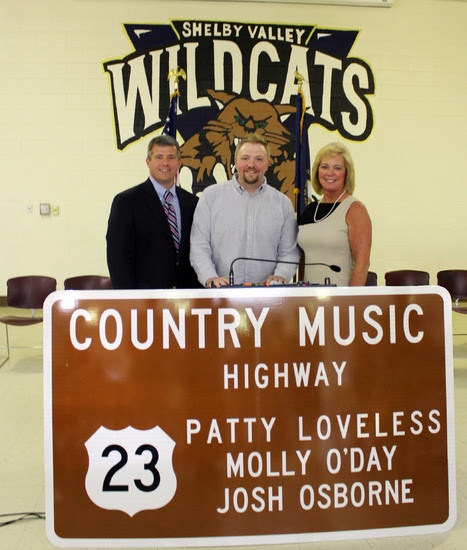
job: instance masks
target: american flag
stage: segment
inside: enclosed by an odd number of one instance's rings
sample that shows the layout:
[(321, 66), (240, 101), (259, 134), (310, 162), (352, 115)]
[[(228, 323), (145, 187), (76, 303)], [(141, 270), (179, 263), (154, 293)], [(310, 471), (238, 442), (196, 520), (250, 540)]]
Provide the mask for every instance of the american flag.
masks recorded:
[(161, 134), (166, 134), (176, 138), (176, 132), (177, 128), (176, 127), (177, 117), (178, 99), (178, 95), (179, 97), (178, 90), (171, 95), (169, 109), (165, 123)]

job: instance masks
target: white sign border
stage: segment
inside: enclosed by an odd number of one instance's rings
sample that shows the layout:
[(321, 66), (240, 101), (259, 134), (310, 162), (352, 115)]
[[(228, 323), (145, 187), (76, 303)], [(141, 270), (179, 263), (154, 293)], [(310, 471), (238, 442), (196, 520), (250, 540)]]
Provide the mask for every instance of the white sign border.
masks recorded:
[[(455, 524), (457, 517), (454, 396), (452, 321), (452, 304), (451, 297), (447, 290), (438, 286), (413, 286), (395, 287), (387, 286), (365, 287), (307, 287), (278, 285), (269, 287), (235, 288), (179, 290), (138, 290), (58, 291), (51, 294), (44, 303), (44, 378), (44, 429), (46, 520), (46, 533), (49, 540), (58, 547), (71, 548), (87, 547), (92, 548), (109, 548), (190, 547), (240, 546), (252, 545), (289, 544), (419, 535), (443, 533), (450, 530)], [(127, 539), (97, 538), (63, 538), (56, 535), (54, 527), (53, 432), (52, 403), (52, 308), (55, 303), (62, 300), (70, 300), (70, 308), (74, 308), (75, 300), (93, 299), (115, 301), (122, 300), (206, 298), (208, 294), (214, 298), (225, 297), (230, 298), (238, 296), (238, 292), (245, 292), (252, 297), (275, 296), (280, 297), (323, 296), (420, 295), (440, 294), (444, 304), (445, 336), (446, 416), (448, 469), (449, 518), (442, 524), (376, 529), (306, 533), (242, 536), (174, 538), (131, 538)]]

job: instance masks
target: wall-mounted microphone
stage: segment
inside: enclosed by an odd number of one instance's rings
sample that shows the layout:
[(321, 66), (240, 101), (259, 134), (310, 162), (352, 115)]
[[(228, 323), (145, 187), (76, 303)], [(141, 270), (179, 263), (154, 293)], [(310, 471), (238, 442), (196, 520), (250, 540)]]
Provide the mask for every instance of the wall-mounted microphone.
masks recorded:
[[(254, 261), (272, 263), (276, 264), (280, 263), (284, 264), (299, 265), (300, 261), (295, 262), (289, 261), (267, 259), (250, 257), (236, 257), (231, 263), (229, 273), (229, 285), (234, 286), (234, 269), (233, 269), (235, 262), (242, 260), (247, 261)], [(324, 266), (330, 269), (335, 272), (340, 272), (341, 268), (337, 265), (329, 264), (318, 262), (312, 263), (305, 263), (302, 265), (309, 266)]]

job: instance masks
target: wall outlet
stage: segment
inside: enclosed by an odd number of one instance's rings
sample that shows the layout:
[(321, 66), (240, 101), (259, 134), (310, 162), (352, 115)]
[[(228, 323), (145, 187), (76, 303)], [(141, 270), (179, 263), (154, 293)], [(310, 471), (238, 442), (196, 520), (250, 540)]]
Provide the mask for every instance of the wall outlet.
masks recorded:
[(51, 207), (50, 203), (40, 203), (40, 215), (50, 215), (51, 213)]

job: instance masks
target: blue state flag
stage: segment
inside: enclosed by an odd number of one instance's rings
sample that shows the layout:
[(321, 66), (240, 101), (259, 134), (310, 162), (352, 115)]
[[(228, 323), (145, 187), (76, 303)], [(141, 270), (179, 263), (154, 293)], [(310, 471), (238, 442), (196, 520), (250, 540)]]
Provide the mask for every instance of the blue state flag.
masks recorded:
[(171, 96), (169, 109), (165, 123), (163, 129), (161, 133), (172, 136), (174, 138), (176, 138), (177, 127), (177, 119), (178, 97), (178, 92), (174, 92)]
[(308, 125), (305, 120), (305, 98), (302, 90), (299, 90), (297, 96), (295, 134), (295, 146), (296, 150), (295, 159), (295, 183), (296, 211), (297, 217), (301, 215), (307, 205), (308, 193), (308, 182), (310, 179), (310, 161), (308, 137)]

